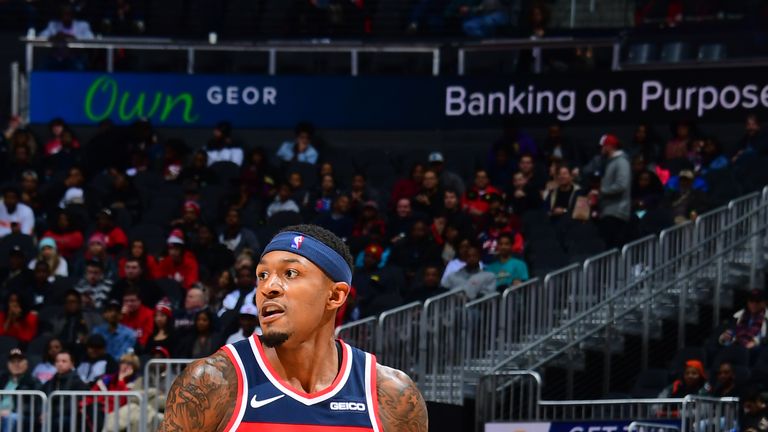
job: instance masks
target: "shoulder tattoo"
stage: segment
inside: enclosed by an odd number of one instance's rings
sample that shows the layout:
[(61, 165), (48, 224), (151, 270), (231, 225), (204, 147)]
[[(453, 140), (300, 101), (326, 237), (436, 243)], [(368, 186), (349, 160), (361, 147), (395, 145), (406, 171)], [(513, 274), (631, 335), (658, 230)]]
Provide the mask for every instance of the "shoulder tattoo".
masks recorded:
[(377, 364), (377, 392), (379, 408), (379, 416), (383, 426), (384, 432), (426, 432), (428, 428), (428, 419), (426, 406), (423, 397), (414, 383), (404, 372)]
[(237, 382), (238, 378), (234, 366), (224, 352), (218, 352), (207, 358), (197, 360), (187, 366), (183, 372), (175, 380), (167, 397), (164, 421), (161, 425), (159, 431), (164, 432), (221, 431), (226, 425), (234, 410), (237, 396)]

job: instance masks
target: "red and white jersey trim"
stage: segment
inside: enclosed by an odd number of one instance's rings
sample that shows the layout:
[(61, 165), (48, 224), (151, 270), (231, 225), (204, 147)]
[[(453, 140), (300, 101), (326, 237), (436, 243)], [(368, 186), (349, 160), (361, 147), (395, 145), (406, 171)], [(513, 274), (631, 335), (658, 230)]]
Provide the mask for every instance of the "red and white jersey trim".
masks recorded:
[(277, 375), (274, 371), (269, 363), (258, 338), (255, 335), (249, 338), (250, 344), (260, 368), (264, 374), (275, 387), (283, 393), (301, 403), (305, 405), (310, 406), (322, 402), (331, 398), (343, 389), (350, 375), (352, 368), (352, 356), (351, 347), (343, 342), (340, 342), (342, 347), (342, 363), (340, 368), (341, 372), (336, 378), (332, 385), (322, 391), (310, 394), (295, 389)]
[(383, 428), (380, 421), (378, 400), (377, 396), (376, 365), (376, 361), (375, 356), (369, 353), (366, 353), (365, 378), (365, 386), (367, 405), (371, 424), (374, 432), (383, 432)]
[(247, 408), (248, 397), (248, 381), (242, 361), (236, 349), (235, 349), (230, 345), (225, 345), (223, 350), (235, 366), (238, 378), (238, 386), (237, 399), (241, 404), (237, 407), (236, 407), (228, 424), (224, 431), (233, 432), (237, 431)]

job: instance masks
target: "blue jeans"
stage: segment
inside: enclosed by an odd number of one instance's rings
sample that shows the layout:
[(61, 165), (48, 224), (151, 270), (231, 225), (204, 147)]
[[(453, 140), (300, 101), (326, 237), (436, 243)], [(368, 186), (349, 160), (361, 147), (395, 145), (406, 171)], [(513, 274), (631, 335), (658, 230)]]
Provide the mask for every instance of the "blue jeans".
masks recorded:
[(0, 420), (0, 432), (16, 432), (16, 424), (18, 420), (18, 414), (14, 413), (9, 413), (8, 415), (3, 417)]
[(466, 19), (463, 23), (463, 29), (466, 35), (479, 38), (486, 37), (493, 35), (499, 27), (509, 24), (509, 17), (506, 12), (498, 11), (484, 15)]

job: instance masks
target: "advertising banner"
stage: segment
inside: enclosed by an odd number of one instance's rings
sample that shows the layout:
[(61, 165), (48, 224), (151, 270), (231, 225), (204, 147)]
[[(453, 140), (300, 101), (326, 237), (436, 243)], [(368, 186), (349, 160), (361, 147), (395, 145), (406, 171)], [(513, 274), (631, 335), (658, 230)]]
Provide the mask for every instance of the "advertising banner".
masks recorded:
[(505, 117), (512, 116), (527, 125), (543, 125), (556, 121), (573, 124), (636, 123), (640, 121), (668, 123), (675, 119), (730, 121), (741, 120), (747, 111), (768, 111), (768, 69), (756, 67), (732, 69), (709, 69), (641, 72), (613, 72), (497, 77), (483, 79), (451, 77), (362, 77), (156, 74), (48, 72), (33, 72), (30, 84), (30, 116), (33, 123), (45, 123), (58, 116), (73, 124), (93, 124), (106, 119), (123, 124), (146, 118), (158, 125), (177, 127), (209, 127), (222, 120), (229, 120), (238, 128), (289, 128), (302, 119), (312, 121), (322, 128), (353, 129), (448, 129), (497, 128)]
[[(571, 422), (562, 422), (520, 423), (489, 423), (485, 425), (485, 432), (627, 432), (631, 421), (628, 420), (624, 421), (593, 421)], [(662, 426), (680, 427), (680, 421), (662, 420), (653, 420), (648, 422), (661, 426), (657, 428), (649, 427), (643, 427), (638, 430), (644, 432), (667, 432), (671, 430)]]

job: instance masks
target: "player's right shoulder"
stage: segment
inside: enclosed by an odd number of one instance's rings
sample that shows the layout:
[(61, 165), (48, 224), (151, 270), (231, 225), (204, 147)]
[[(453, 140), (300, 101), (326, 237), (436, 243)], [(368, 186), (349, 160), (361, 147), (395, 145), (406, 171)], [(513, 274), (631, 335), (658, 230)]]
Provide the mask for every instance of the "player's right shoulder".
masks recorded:
[(164, 421), (159, 430), (163, 432), (210, 431), (222, 431), (228, 423), (237, 404), (238, 380), (237, 370), (225, 352), (219, 351), (209, 357), (197, 360), (189, 364), (175, 380), (167, 397)]

